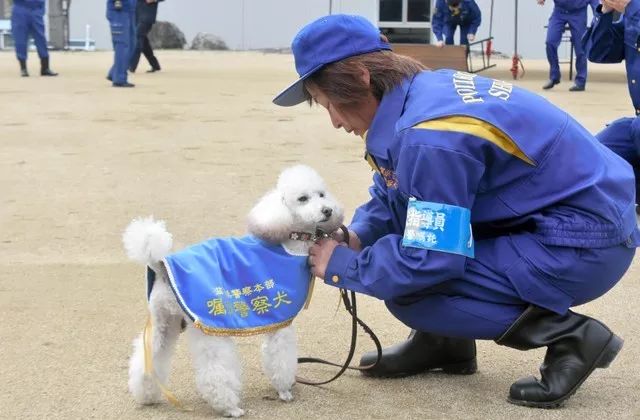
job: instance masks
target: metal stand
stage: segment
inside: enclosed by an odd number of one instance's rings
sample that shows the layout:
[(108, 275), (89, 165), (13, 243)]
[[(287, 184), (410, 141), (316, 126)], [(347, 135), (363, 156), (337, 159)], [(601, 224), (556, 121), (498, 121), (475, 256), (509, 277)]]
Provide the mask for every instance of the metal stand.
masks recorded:
[[(492, 43), (493, 37), (490, 37), (483, 39), (472, 42), (467, 45), (467, 65), (469, 73), (476, 73), (496, 66), (495, 64), (491, 64), (491, 49), (486, 47)], [(473, 64), (473, 60), (471, 54), (471, 47), (479, 44), (481, 47), (482, 67), (474, 70)]]

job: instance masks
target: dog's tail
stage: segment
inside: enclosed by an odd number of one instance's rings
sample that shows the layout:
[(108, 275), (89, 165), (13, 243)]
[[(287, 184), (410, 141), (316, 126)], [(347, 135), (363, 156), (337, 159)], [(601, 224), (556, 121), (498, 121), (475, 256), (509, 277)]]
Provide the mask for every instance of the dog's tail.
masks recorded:
[(153, 215), (145, 218), (139, 218), (135, 219), (128, 225), (123, 234), (123, 240), (125, 251), (130, 259), (145, 265), (153, 267), (167, 255), (170, 253), (173, 241), (172, 235), (166, 229), (164, 221), (154, 220)]

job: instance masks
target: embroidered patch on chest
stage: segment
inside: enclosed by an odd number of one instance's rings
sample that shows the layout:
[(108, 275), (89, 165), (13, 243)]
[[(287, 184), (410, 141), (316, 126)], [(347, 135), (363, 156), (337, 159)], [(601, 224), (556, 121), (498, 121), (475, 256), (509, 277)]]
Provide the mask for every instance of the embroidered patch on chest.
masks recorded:
[(391, 170), (386, 168), (380, 167), (380, 173), (385, 181), (387, 187), (390, 188), (397, 189), (398, 187), (398, 182), (397, 177), (394, 171)]

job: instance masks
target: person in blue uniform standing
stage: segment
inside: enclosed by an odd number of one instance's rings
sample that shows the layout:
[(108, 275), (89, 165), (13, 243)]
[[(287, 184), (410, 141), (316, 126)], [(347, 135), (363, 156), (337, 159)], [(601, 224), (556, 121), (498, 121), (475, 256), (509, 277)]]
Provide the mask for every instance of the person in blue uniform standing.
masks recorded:
[[(549, 81), (543, 86), (543, 89), (550, 89), (560, 83), (561, 77), (558, 55), (558, 50), (566, 25), (569, 26), (572, 40), (575, 51), (575, 58), (576, 74), (574, 85), (569, 88), (570, 91), (584, 91), (587, 77), (587, 59), (581, 42), (580, 42), (587, 29), (587, 10), (590, 5), (594, 11), (599, 4), (599, 0), (554, 0), (554, 8), (548, 23), (546, 42), (546, 51), (547, 57), (550, 67)], [(546, 0), (538, 0), (538, 5), (544, 5)]]
[[(640, 0), (602, 0), (602, 5), (597, 8), (594, 14), (594, 18), (590, 29), (583, 39), (589, 60), (598, 63), (617, 63), (625, 61), (627, 76), (628, 87), (636, 115), (640, 115)], [(613, 10), (622, 13), (622, 17), (617, 22), (613, 22)]]
[[(485, 339), (520, 350), (548, 347), (539, 379), (525, 378), (512, 384), (508, 399), (515, 404), (546, 408), (559, 406), (571, 396), (595, 368), (607, 368), (622, 347), (623, 341), (601, 322), (568, 309), (601, 297), (619, 281), (632, 261), (640, 239), (635, 217), (635, 191), (633, 170), (565, 112), (539, 96), (505, 82), (453, 70), (428, 71), (416, 61), (393, 53), (390, 46), (373, 25), (360, 16), (336, 15), (320, 18), (301, 29), (291, 44), (299, 79), (274, 98), (275, 105), (290, 106), (306, 101), (327, 109), (333, 127), (364, 137), (367, 159), (375, 169), (370, 200), (357, 209), (350, 226), (349, 246), (340, 246), (341, 234), (320, 241), (310, 249), (309, 265), (326, 284), (359, 292), (383, 300), (392, 314), (414, 330), (405, 342), (384, 350), (381, 362), (365, 373), (374, 376), (404, 376), (435, 369), (454, 374), (470, 374), (476, 371), (475, 339)], [(362, 366), (376, 361), (375, 352), (362, 357)]]
[(460, 45), (466, 45), (474, 40), (477, 30), (481, 23), (481, 11), (474, 0), (437, 0), (434, 13), (432, 17), (432, 29), (436, 39), (436, 45), (441, 47), (445, 44), (450, 45), (454, 45), (454, 36), (458, 26), (460, 29)]
[(15, 45), (16, 55), (19, 62), (22, 77), (29, 77), (27, 66), (27, 55), (29, 36), (33, 37), (41, 63), (41, 76), (55, 76), (59, 75), (51, 70), (49, 64), (49, 56), (45, 31), (44, 19), (45, 9), (45, 0), (14, 0), (11, 17), (12, 35)]
[(128, 82), (128, 76), (127, 72), (136, 41), (135, 26), (135, 22), (136, 0), (107, 0), (107, 4), (106, 16), (109, 21), (114, 51), (114, 62), (108, 73), (107, 79), (112, 81), (112, 86), (117, 87), (134, 87), (135, 85)]
[(135, 72), (139, 62), (141, 54), (145, 54), (144, 55), (152, 68), (146, 72), (152, 73), (161, 70), (159, 62), (155, 56), (149, 40), (148, 35), (156, 21), (158, 5), (159, 2), (164, 0), (137, 0), (136, 17), (136, 32), (137, 36), (135, 49), (132, 55), (128, 71)]

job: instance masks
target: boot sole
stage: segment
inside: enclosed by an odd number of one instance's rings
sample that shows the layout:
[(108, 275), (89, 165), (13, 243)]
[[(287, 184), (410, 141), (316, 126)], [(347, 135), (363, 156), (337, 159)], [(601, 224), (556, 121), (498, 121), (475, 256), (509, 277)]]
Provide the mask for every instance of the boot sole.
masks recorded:
[(429, 367), (419, 370), (414, 371), (396, 372), (392, 373), (382, 372), (378, 373), (373, 370), (361, 370), (360, 372), (365, 376), (369, 377), (393, 379), (394, 378), (401, 378), (415, 375), (426, 372), (437, 372), (441, 371), (442, 373), (456, 375), (469, 375), (474, 374), (477, 370), (477, 359), (461, 362), (435, 367)]
[(591, 368), (583, 377), (572, 389), (572, 390), (562, 397), (553, 401), (546, 402), (515, 400), (509, 397), (508, 396), (507, 401), (513, 404), (528, 407), (550, 409), (557, 408), (563, 405), (577, 390), (596, 368), (608, 368), (623, 347), (624, 341), (623, 339), (614, 334), (605, 346)]

